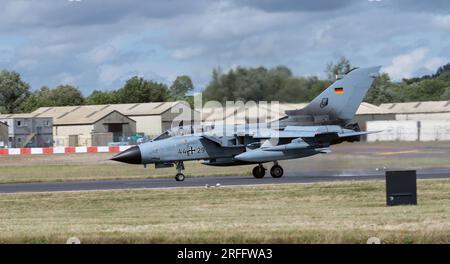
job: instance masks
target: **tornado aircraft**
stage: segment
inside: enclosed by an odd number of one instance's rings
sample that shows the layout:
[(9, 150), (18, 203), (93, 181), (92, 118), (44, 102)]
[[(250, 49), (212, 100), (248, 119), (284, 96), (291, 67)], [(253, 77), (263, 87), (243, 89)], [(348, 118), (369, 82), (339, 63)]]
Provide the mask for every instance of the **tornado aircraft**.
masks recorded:
[(355, 68), (343, 75), (337, 76), (337, 80), (302, 109), (286, 111), (286, 116), (274, 122), (261, 124), (201, 126), (185, 128), (176, 127), (165, 132), (151, 141), (130, 148), (113, 156), (112, 160), (133, 164), (154, 164), (155, 168), (176, 167), (177, 172), (175, 178), (178, 182), (185, 179), (184, 171), (184, 161), (197, 160), (203, 160), (203, 164), (213, 166), (230, 166), (250, 164), (255, 164), (252, 173), (255, 178), (263, 178), (267, 170), (263, 163), (271, 164), (270, 175), (275, 178), (283, 177), (283, 169), (277, 161), (284, 160), (302, 158), (318, 154), (331, 152), (330, 146), (344, 142), (352, 142), (359, 141), (361, 135), (377, 132), (361, 131), (357, 123), (352, 122), (354, 116), (368, 90), (377, 76), (381, 66), (364, 68)]

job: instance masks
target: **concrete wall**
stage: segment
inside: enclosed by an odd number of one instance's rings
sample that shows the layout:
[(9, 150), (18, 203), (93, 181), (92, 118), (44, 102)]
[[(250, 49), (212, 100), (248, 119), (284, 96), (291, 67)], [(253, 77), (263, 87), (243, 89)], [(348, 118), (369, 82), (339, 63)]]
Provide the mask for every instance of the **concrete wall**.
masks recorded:
[(366, 123), (367, 131), (377, 131), (382, 130), (381, 132), (367, 135), (367, 141), (414, 141), (418, 140), (418, 130), (416, 121), (370, 121)]
[[(371, 121), (388, 120), (395, 120), (395, 114), (362, 114), (360, 115), (355, 115), (355, 116), (352, 121), (358, 123), (359, 126), (361, 130), (367, 130), (367, 122)], [(367, 135), (363, 135), (360, 137), (361, 141), (367, 141)]]
[(443, 141), (450, 140), (450, 121), (440, 120), (426, 120), (424, 121), (420, 121), (420, 140), (423, 141)]
[(128, 116), (131, 118), (136, 121), (136, 132), (143, 133), (152, 137), (159, 135), (162, 133), (162, 125), (161, 116), (157, 115), (158, 116), (147, 115), (149, 116)]
[(80, 146), (91, 146), (91, 133), (93, 130), (93, 125), (71, 125), (63, 126), (54, 126), (54, 136), (55, 146), (69, 146), (69, 135), (78, 135), (78, 142)]
[(398, 121), (373, 121), (367, 122), (367, 131), (375, 131), (382, 130), (382, 132), (367, 135), (367, 141), (439, 141), (450, 140), (450, 121), (444, 120), (425, 120), (421, 121), (411, 120), (402, 120)]

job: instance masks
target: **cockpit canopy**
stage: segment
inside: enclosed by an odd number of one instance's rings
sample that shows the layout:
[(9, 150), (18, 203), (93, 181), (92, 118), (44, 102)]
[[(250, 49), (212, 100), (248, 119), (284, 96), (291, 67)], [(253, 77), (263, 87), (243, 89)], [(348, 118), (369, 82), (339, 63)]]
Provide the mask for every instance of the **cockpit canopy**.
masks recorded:
[(160, 135), (153, 139), (153, 141), (156, 141), (176, 136), (180, 136), (190, 134), (201, 133), (213, 130), (215, 126), (213, 125), (198, 125), (196, 126), (184, 126), (174, 127), (166, 131)]

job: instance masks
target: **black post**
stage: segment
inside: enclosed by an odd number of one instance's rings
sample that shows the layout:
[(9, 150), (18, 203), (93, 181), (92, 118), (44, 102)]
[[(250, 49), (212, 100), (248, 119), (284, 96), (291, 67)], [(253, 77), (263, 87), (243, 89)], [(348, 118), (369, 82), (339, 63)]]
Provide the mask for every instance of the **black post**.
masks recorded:
[(386, 171), (385, 178), (386, 176), (386, 202), (388, 206), (401, 205), (417, 205), (417, 178), (415, 169), (408, 171)]

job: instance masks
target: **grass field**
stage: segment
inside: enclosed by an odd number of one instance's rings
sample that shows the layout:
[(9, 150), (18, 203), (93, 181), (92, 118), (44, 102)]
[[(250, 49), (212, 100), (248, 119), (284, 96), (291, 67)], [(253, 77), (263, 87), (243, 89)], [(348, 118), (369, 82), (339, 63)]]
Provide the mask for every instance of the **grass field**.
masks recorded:
[[(333, 152), (329, 154), (323, 154), (297, 160), (281, 161), (286, 173), (291, 173), (313, 171), (340, 171), (344, 172), (350, 170), (356, 171), (360, 170), (373, 171), (377, 168), (395, 169), (400, 168), (416, 169), (431, 168), (450, 168), (450, 146), (448, 142), (429, 142), (425, 143), (409, 142), (386, 142), (384, 143), (366, 143), (344, 144), (333, 146)], [(173, 177), (176, 169), (170, 168), (155, 170), (153, 164), (144, 169), (142, 165), (131, 165), (114, 162), (109, 160), (112, 154), (106, 153), (93, 154), (50, 155), (6, 156), (0, 157), (0, 183), (87, 180), (128, 179), (138, 179), (168, 177)], [(252, 166), (222, 167), (215, 167), (205, 166), (196, 162), (186, 162), (186, 175), (191, 176), (230, 175), (251, 175)]]
[(0, 243), (64, 243), (68, 237), (77, 236), (85, 243), (288, 243), (365, 243), (368, 238), (374, 236), (379, 237), (383, 243), (450, 243), (450, 180), (419, 180), (418, 185), (418, 206), (385, 207), (384, 181), (345, 182), (245, 187), (231, 187), (161, 190), (135, 190), (24, 194), (0, 194)]

